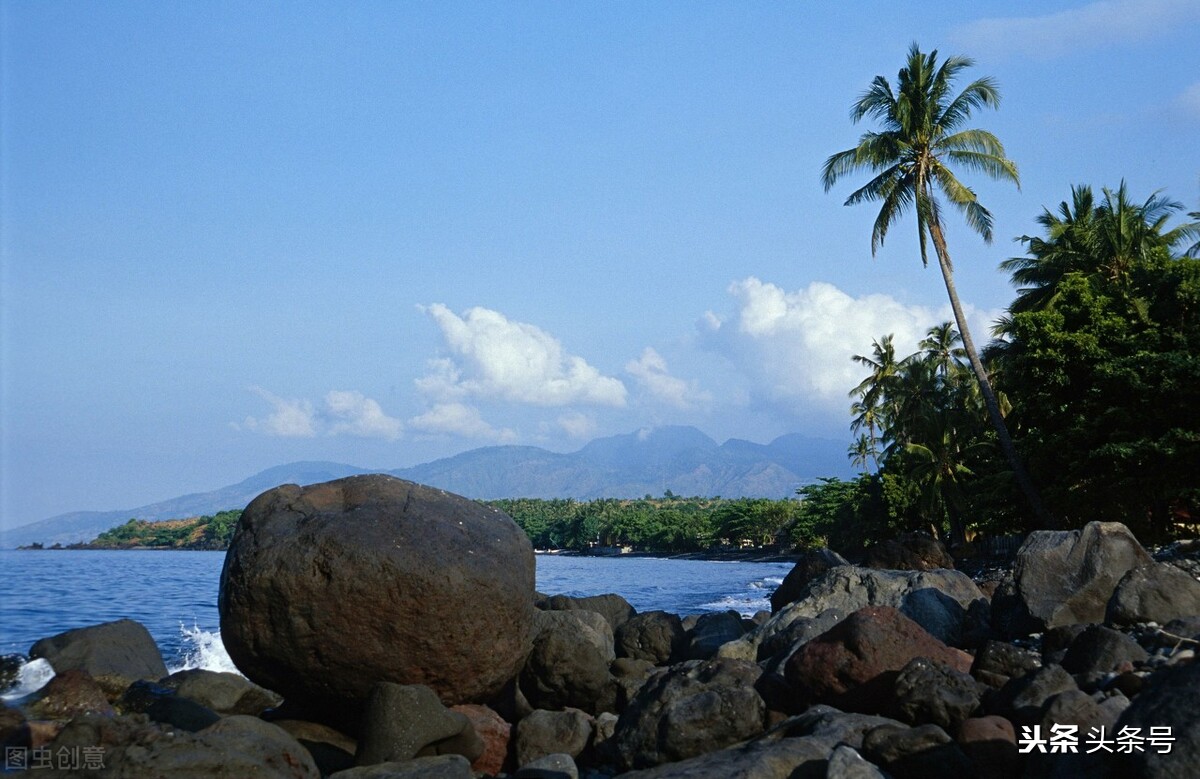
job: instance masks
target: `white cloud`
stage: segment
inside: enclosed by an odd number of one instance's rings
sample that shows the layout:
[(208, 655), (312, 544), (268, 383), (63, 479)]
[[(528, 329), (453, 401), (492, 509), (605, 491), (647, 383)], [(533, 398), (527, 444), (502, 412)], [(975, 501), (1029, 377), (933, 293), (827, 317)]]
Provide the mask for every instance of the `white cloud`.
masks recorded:
[(646, 347), (640, 358), (626, 364), (625, 369), (653, 396), (681, 410), (691, 410), (710, 401), (712, 396), (699, 390), (682, 379), (670, 375), (665, 361), (657, 351), (650, 347)]
[(316, 433), (314, 406), (309, 402), (301, 399), (285, 399), (259, 387), (250, 387), (251, 391), (258, 395), (272, 406), (272, 412), (264, 418), (247, 417), (244, 421), (245, 428), (272, 436), (285, 437), (314, 437)]
[(403, 429), (401, 421), (385, 414), (377, 401), (366, 397), (362, 393), (355, 391), (334, 391), (326, 394), (324, 411), (329, 421), (328, 435), (346, 434), (372, 438), (376, 437), (391, 440), (399, 438)]
[(247, 417), (243, 424), (247, 429), (268, 435), (282, 437), (314, 437), (321, 433), (331, 436), (346, 434), (362, 437), (396, 439), (402, 434), (403, 426), (400, 420), (388, 416), (377, 402), (357, 391), (347, 390), (335, 390), (327, 393), (320, 408), (308, 400), (283, 398), (259, 387), (250, 390), (272, 405), (272, 412), (264, 418)]
[(1175, 98), (1175, 105), (1187, 116), (1193, 119), (1200, 120), (1200, 82), (1196, 82), (1191, 85)]
[(518, 403), (552, 407), (578, 403), (618, 407), (625, 406), (627, 390), (619, 379), (605, 376), (580, 357), (568, 354), (557, 339), (534, 325), (511, 321), (499, 312), (479, 307), (470, 308), (461, 318), (440, 303), (421, 308), (431, 316), (439, 327), (453, 358), (431, 361), (429, 375), (417, 380), (418, 390), (439, 401), (469, 396), (501, 399)]
[(583, 439), (590, 437), (595, 431), (597, 427), (595, 420), (589, 416), (580, 412), (571, 412), (558, 417), (556, 425), (572, 438)]
[(477, 408), (461, 403), (451, 402), (436, 404), (425, 413), (407, 420), (409, 427), (420, 432), (435, 434), (449, 434), (469, 438), (508, 442), (516, 440), (517, 436), (513, 430), (507, 428), (497, 429), (485, 421)]
[[(829, 283), (814, 282), (804, 289), (790, 293), (776, 285), (751, 277), (731, 284), (729, 291), (739, 304), (732, 318), (705, 317), (706, 340), (740, 366), (752, 383), (754, 394), (797, 408), (840, 409), (848, 405), (847, 394), (862, 378), (863, 368), (851, 360), (854, 354), (869, 354), (873, 340), (892, 333), (900, 358), (916, 350), (917, 344), (930, 327), (953, 318), (948, 305), (940, 310), (904, 304), (887, 295), (877, 294), (854, 298)], [(967, 308), (973, 335), (985, 335), (993, 317)]]
[(993, 58), (1029, 56), (1047, 60), (1077, 50), (1098, 48), (1149, 39), (1176, 32), (1181, 26), (1200, 19), (1200, 4), (1193, 0), (1099, 0), (1076, 8), (1035, 16), (986, 18), (956, 26), (949, 35), (954, 45), (975, 56)]

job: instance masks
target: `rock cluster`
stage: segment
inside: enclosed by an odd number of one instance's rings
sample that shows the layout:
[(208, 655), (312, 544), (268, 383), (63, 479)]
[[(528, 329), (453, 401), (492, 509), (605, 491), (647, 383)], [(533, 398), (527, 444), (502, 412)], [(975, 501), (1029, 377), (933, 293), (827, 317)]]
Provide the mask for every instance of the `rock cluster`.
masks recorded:
[[(807, 777), (1190, 777), (1200, 761), (1200, 604), (1197, 582), (1185, 565), (1154, 560), (1121, 525), (1094, 524), (1072, 533), (1033, 534), (1019, 551), (1012, 575), (989, 596), (949, 563), (942, 549), (910, 538), (873, 556), (905, 569), (856, 566), (827, 551), (806, 555), (773, 599), (773, 612), (748, 620), (733, 612), (684, 617), (662, 612), (637, 613), (620, 595), (574, 598), (533, 593), (531, 559), (510, 536), (508, 520), (433, 490), (373, 477), (273, 491), (251, 503), (222, 576), (222, 619), (245, 677), (201, 671), (159, 674), (161, 659), (128, 624), (93, 626), (37, 644), (59, 675), (33, 698), (0, 712), (0, 731), (6, 746), (104, 746), (106, 768), (73, 776), (224, 776), (463, 779), (494, 777), (681, 779)], [(1088, 752), (1089, 740), (1121, 734), (1142, 733), (1141, 749)], [(1074, 733), (1076, 749), (1040, 749), (1033, 735)], [(334, 650), (365, 659), (354, 668)]]

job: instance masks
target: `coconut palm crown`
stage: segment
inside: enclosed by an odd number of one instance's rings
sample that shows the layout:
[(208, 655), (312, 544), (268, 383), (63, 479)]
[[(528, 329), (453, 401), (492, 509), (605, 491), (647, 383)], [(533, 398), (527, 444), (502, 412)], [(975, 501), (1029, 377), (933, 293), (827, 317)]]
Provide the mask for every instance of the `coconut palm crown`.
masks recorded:
[(946, 246), (939, 195), (961, 212), (969, 226), (990, 243), (992, 236), (992, 216), (969, 187), (961, 182), (950, 165), (1020, 185), (1016, 164), (1005, 157), (1004, 147), (990, 131), (962, 128), (976, 109), (999, 107), (999, 89), (990, 77), (977, 78), (955, 95), (953, 88), (957, 75), (974, 64), (969, 58), (954, 56), (939, 62), (937, 50), (924, 54), (914, 42), (894, 86), (883, 76), (876, 76), (867, 90), (851, 107), (851, 120), (874, 119), (881, 129), (864, 133), (856, 146), (828, 157), (821, 176), (827, 192), (846, 174), (869, 172), (873, 178), (846, 198), (845, 205), (873, 202), (881, 203), (872, 231), (871, 244), (873, 256), (883, 243), (891, 225), (910, 210), (916, 214), (921, 260), (928, 265), (927, 243), (932, 242), (967, 357), (976, 376), (999, 443), (1010, 464), (1016, 482), (1042, 525), (1054, 526), (1016, 453), (986, 372), (975, 347), (954, 284), (952, 262)]

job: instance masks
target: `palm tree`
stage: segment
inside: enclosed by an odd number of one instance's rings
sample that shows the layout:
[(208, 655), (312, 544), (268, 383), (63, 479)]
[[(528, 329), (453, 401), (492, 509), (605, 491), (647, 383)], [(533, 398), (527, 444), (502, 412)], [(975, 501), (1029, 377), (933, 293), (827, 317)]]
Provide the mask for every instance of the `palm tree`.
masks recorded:
[(873, 352), (871, 356), (853, 355), (852, 360), (870, 368), (871, 373), (850, 392), (850, 396), (860, 398), (850, 408), (854, 417), (850, 426), (854, 433), (866, 428), (869, 453), (879, 471), (877, 429), (885, 429), (888, 423), (889, 411), (886, 405), (890, 396), (890, 389), (896, 379), (900, 366), (896, 359), (893, 335), (890, 334), (872, 342)]
[(1015, 479), (1041, 524), (1054, 526), (1018, 457), (986, 372), (975, 347), (956, 290), (951, 259), (945, 242), (939, 193), (963, 214), (969, 226), (990, 243), (992, 236), (992, 214), (980, 204), (974, 191), (961, 182), (949, 167), (950, 163), (1020, 185), (1016, 165), (1004, 156), (1004, 147), (992, 133), (978, 129), (960, 129), (975, 109), (999, 105), (999, 93), (993, 80), (987, 77), (974, 80), (955, 96), (951, 90), (957, 74), (974, 63), (965, 57), (950, 57), (939, 64), (937, 50), (925, 55), (915, 42), (910, 48), (906, 65), (898, 73), (895, 91), (885, 77), (878, 75), (850, 111), (853, 122), (869, 117), (879, 121), (883, 129), (862, 134), (856, 146), (828, 157), (823, 169), (823, 182), (827, 192), (844, 175), (868, 170), (874, 177), (847, 198), (846, 205), (877, 201), (882, 204), (872, 230), (872, 255), (883, 243), (890, 225), (910, 209), (915, 212), (922, 263), (928, 265), (927, 244), (932, 242), (967, 357), (976, 376), (1001, 447), (1010, 464)]

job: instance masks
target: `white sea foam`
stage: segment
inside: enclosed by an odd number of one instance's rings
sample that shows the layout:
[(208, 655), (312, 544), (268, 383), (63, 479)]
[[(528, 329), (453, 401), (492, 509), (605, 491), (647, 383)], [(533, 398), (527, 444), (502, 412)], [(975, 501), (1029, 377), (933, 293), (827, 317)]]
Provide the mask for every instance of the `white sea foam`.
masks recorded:
[(39, 658), (25, 663), (20, 667), (14, 687), (2, 695), (3, 700), (15, 700), (26, 696), (40, 689), (54, 677), (55, 673), (52, 667), (47, 660)]
[(207, 631), (194, 624), (190, 629), (180, 622), (180, 632), (183, 638), (184, 647), (182, 663), (169, 669), (172, 673), (182, 670), (199, 669), (222, 672), (240, 673), (229, 656), (220, 638), (220, 631)]
[(733, 610), (746, 617), (751, 617), (757, 612), (763, 610), (769, 611), (771, 607), (768, 598), (752, 595), (727, 595), (715, 601), (703, 604), (699, 607), (709, 611), (724, 611)]

